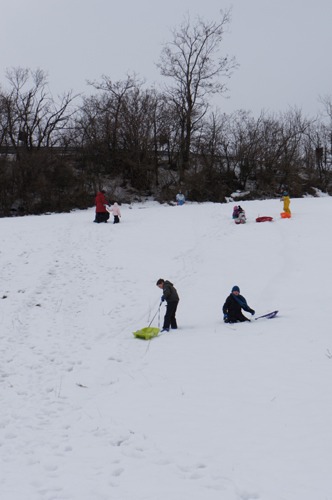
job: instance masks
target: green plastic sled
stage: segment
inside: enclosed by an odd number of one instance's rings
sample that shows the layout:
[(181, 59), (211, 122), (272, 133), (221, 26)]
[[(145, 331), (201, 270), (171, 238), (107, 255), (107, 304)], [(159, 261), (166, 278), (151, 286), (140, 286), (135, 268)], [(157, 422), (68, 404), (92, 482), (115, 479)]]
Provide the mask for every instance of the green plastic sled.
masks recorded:
[(132, 333), (137, 338), (148, 340), (152, 339), (152, 338), (157, 336), (160, 331), (160, 329), (159, 328), (151, 327), (146, 327), (142, 329)]

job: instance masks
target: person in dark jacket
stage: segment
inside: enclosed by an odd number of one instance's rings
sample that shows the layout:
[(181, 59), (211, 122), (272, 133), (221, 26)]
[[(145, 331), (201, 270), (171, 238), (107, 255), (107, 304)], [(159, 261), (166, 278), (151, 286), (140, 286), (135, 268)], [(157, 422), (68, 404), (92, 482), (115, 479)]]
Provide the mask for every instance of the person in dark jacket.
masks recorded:
[(238, 286), (233, 286), (231, 293), (227, 298), (223, 306), (224, 322), (229, 323), (242, 322), (246, 321), (250, 321), (247, 317), (243, 315), (242, 310), (246, 311), (254, 315), (255, 311), (249, 307), (245, 298), (240, 294), (240, 290)]
[(167, 305), (162, 331), (169, 331), (170, 327), (173, 329), (177, 329), (176, 312), (179, 300), (178, 294), (175, 288), (171, 282), (163, 279), (158, 279), (156, 285), (163, 290), (163, 294), (161, 298), (161, 302), (166, 301)]
[(103, 222), (107, 222), (110, 216), (109, 212), (107, 211), (106, 206), (108, 205), (105, 196), (105, 192), (104, 190), (100, 190), (97, 194), (95, 199), (96, 211), (95, 218), (94, 222), (99, 223)]

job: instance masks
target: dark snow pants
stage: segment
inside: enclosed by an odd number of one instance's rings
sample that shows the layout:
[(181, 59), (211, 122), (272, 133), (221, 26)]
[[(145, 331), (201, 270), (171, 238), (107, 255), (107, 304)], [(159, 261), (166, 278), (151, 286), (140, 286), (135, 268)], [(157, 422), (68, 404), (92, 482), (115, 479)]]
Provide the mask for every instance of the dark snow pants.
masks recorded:
[(95, 218), (94, 222), (99, 223), (107, 222), (110, 216), (109, 212), (96, 212)]
[(240, 322), (251, 321), (241, 313), (239, 315), (233, 316), (228, 316), (228, 318), (225, 322), (229, 323), (233, 323)]
[(166, 313), (164, 319), (163, 329), (170, 328), (175, 329), (177, 328), (176, 313), (177, 308), (178, 304), (178, 301), (173, 301), (167, 303)]

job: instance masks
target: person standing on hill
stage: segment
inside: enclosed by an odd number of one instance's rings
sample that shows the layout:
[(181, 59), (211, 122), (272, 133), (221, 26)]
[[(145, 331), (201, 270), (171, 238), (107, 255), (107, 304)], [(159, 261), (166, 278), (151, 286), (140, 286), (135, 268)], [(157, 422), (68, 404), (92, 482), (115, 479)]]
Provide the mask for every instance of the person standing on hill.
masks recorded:
[(284, 191), (283, 194), (282, 198), (283, 204), (283, 211), (290, 216), (291, 215), (290, 206), (290, 199), (289, 195), (287, 191)]
[(120, 222), (121, 214), (120, 208), (117, 202), (115, 202), (112, 207), (111, 210), (113, 214), (114, 219), (113, 224), (119, 223)]
[(177, 291), (171, 282), (163, 279), (158, 279), (156, 285), (163, 290), (163, 294), (161, 298), (161, 302), (166, 301), (167, 305), (162, 331), (169, 331), (170, 327), (173, 329), (177, 329), (176, 312), (179, 300), (179, 297)]
[(107, 204), (107, 201), (105, 197), (105, 192), (104, 190), (100, 190), (97, 194), (95, 198), (96, 211), (95, 218), (94, 222), (99, 223), (103, 222), (107, 222), (109, 218), (109, 213), (106, 208)]
[(255, 311), (249, 307), (245, 298), (240, 294), (240, 290), (238, 286), (233, 286), (231, 293), (227, 298), (223, 306), (223, 310), (224, 320), (225, 323), (234, 323), (239, 322), (250, 321), (247, 317), (242, 314), (242, 309), (254, 315)]

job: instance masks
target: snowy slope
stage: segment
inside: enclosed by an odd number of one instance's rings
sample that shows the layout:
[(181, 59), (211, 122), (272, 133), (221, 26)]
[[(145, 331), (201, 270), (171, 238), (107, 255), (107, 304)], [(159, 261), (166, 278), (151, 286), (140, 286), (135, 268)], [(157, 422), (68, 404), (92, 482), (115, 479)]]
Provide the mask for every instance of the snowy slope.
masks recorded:
[[(331, 298), (331, 234), (328, 223), (332, 209), (331, 198), (292, 199), (293, 219), (283, 221), (279, 216), (282, 206), (278, 200), (243, 203), (249, 223), (236, 227), (231, 218), (232, 206), (208, 203), (172, 207), (151, 202), (122, 207), (122, 224), (93, 224), (93, 210), (61, 214), (0, 220), (1, 247), (0, 358), (1, 403), (0, 424), (0, 497), (9, 500), (331, 500), (332, 422), (332, 343), (329, 317)], [(154, 315), (153, 327), (162, 321), (165, 307), (158, 313), (161, 291), (154, 285), (159, 277), (173, 281), (181, 298), (178, 310), (179, 329), (147, 342), (133, 338), (132, 332), (149, 324)], [(238, 284), (257, 316), (278, 308), (278, 318), (237, 325), (225, 325), (222, 321), (221, 307), (232, 286)], [(258, 215), (272, 215), (276, 221), (258, 224), (254, 221)]]

